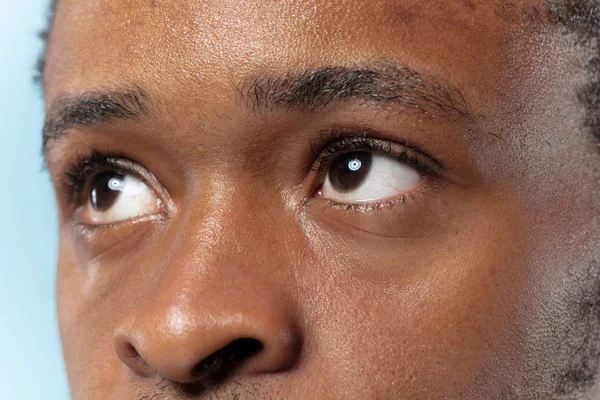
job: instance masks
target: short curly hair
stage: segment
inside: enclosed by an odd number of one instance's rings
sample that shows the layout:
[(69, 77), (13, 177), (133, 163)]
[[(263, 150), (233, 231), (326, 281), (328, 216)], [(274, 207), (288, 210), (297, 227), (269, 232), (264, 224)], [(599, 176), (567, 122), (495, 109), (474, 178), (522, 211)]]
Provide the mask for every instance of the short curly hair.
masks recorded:
[(591, 55), (587, 67), (591, 77), (590, 81), (580, 94), (581, 99), (586, 108), (586, 125), (594, 136), (600, 143), (600, 27), (600, 0), (555, 0), (556, 4), (551, 4), (549, 9), (552, 22), (561, 27), (568, 33), (577, 35), (578, 39), (585, 44), (584, 48), (590, 49)]
[(51, 31), (58, 2), (58, 0), (51, 0), (50, 2), (46, 26), (44, 30), (39, 33), (38, 35), (43, 42), (43, 48), (42, 52), (38, 58), (36, 66), (36, 73), (34, 77), (35, 81), (41, 82), (43, 77), (48, 43), (49, 36)]

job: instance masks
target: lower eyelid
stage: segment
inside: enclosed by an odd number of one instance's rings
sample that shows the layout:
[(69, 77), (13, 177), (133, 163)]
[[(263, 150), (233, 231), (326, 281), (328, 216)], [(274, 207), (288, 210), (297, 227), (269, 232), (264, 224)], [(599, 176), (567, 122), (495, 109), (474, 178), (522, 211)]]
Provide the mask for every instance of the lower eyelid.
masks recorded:
[(150, 223), (159, 223), (167, 218), (164, 212), (158, 214), (147, 215), (136, 218), (109, 223), (99, 224), (82, 222), (81, 220), (74, 221), (73, 226), (78, 233), (89, 237), (93, 235), (111, 231), (115, 229), (126, 229), (134, 227), (138, 225), (144, 225)]
[(370, 203), (366, 202), (360, 203), (344, 203), (328, 199), (323, 198), (319, 199), (321, 201), (329, 203), (327, 206), (331, 208), (336, 208), (340, 209), (344, 211), (357, 211), (365, 213), (376, 212), (383, 209), (392, 208), (398, 205), (405, 205), (407, 195), (406, 194), (381, 202), (374, 202)]
[[(84, 214), (87, 209), (89, 215), (86, 223), (89, 225), (116, 225), (122, 222), (133, 221), (144, 219), (146, 217), (160, 214), (164, 214), (164, 208), (163, 203), (159, 197), (154, 192), (151, 188), (147, 188), (147, 190), (152, 193), (146, 195), (152, 196), (152, 198), (146, 199), (146, 203), (139, 206), (144, 210), (137, 215), (133, 215), (130, 217), (124, 217), (114, 216), (120, 212), (111, 208), (105, 211), (92, 210), (89, 203), (82, 206), (82, 214)], [(113, 220), (109, 222), (102, 222), (102, 219), (107, 220)], [(118, 200), (113, 206), (113, 208), (118, 206)], [(86, 219), (81, 215), (79, 216), (81, 220)], [(150, 211), (146, 211), (149, 209), (153, 209)], [(93, 217), (94, 214), (97, 217)]]
[(397, 205), (403, 205), (410, 194), (407, 193), (385, 200), (374, 202), (358, 202), (352, 203), (350, 202), (346, 203), (318, 196), (315, 200), (325, 203), (326, 207), (340, 209), (344, 211), (376, 212), (382, 209), (391, 208)]

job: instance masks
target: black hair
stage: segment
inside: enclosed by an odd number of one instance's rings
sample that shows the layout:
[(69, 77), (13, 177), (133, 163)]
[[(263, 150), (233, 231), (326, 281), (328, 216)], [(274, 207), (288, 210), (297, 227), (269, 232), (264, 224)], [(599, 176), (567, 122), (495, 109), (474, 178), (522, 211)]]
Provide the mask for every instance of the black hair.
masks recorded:
[(47, 23), (45, 29), (38, 34), (38, 35), (43, 42), (43, 48), (42, 52), (37, 61), (36, 66), (36, 72), (34, 76), (34, 80), (38, 82), (42, 81), (48, 45), (48, 41), (52, 27), (57, 5), (59, 0), (50, 0), (50, 3), (47, 18)]
[(550, 22), (563, 29), (565, 33), (576, 35), (583, 48), (590, 52), (591, 56), (586, 67), (590, 76), (590, 80), (580, 93), (581, 100), (586, 109), (586, 125), (600, 144), (600, 19), (600, 0), (556, 0), (548, 6)]

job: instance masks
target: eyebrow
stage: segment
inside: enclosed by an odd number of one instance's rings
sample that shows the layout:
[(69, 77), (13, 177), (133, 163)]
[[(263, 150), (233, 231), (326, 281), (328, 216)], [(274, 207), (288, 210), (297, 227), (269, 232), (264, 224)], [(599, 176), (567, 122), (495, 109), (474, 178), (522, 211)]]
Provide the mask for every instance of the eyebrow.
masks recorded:
[[(270, 74), (259, 74), (246, 79), (236, 88), (239, 102), (257, 113), (271, 112), (276, 110), (314, 112), (334, 104), (357, 100), (382, 106), (391, 105), (403, 113), (416, 112), (430, 119), (443, 118), (454, 120), (465, 119), (474, 120), (464, 97), (458, 89), (431, 76), (426, 76), (410, 68), (386, 60), (374, 63), (351, 66), (330, 66), (291, 72), (284, 75)], [(142, 88), (136, 87), (117, 90), (96, 90), (77, 95), (62, 95), (49, 107), (43, 131), (43, 152), (47, 150), (49, 142), (64, 136), (70, 127), (91, 125), (138, 119), (149, 116), (152, 112), (152, 99)]]
[(120, 120), (136, 120), (149, 115), (151, 111), (151, 100), (145, 91), (136, 85), (135, 87), (116, 90), (99, 90), (89, 91), (79, 95), (66, 94), (59, 97), (55, 100), (47, 113), (43, 129), (43, 151), (45, 152), (51, 140), (56, 140), (67, 133), (67, 129), (76, 126), (86, 126), (116, 122)]
[(351, 66), (332, 66), (290, 73), (285, 76), (261, 75), (245, 82), (238, 90), (243, 100), (257, 112), (271, 111), (276, 108), (291, 109), (299, 109), (310, 112), (326, 107), (334, 103), (356, 100), (360, 100), (398, 107), (403, 111), (415, 110), (431, 118), (443, 117), (460, 119), (464, 118), (473, 119), (462, 93), (455, 87), (431, 76), (426, 76), (413, 69), (388, 61), (380, 61), (374, 63)]

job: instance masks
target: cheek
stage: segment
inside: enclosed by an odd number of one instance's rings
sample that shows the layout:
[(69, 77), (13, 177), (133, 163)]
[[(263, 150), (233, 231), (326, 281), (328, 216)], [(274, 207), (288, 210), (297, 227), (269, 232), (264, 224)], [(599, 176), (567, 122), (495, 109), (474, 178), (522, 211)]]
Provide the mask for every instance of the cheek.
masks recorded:
[(410, 398), (425, 398), (435, 393), (436, 397), (463, 398), (465, 394), (487, 398), (486, 390), (499, 390), (501, 382), (519, 375), (521, 361), (522, 337), (527, 327), (527, 316), (521, 311), (529, 299), (531, 288), (526, 283), (526, 257), (519, 223), (521, 216), (509, 211), (504, 203), (480, 198), (471, 210), (468, 204), (463, 204), (466, 213), (471, 219), (456, 214), (441, 230), (427, 232), (427, 236), (416, 238), (396, 238), (390, 241), (362, 241), (361, 246), (338, 236), (328, 236), (313, 244), (315, 248), (321, 248), (321, 260), (330, 260), (317, 269), (330, 272), (307, 285), (313, 304), (328, 305), (317, 309), (306, 319), (319, 329), (316, 333), (323, 376), (331, 377), (329, 384), (343, 388), (361, 386), (360, 390), (372, 394), (377, 398), (393, 398), (400, 392)]
[[(345, 293), (335, 292), (337, 298), (328, 301), (332, 308), (327, 316), (314, 318), (315, 324), (320, 324), (322, 330), (318, 339), (323, 376), (329, 376), (331, 385), (343, 388), (352, 387), (362, 393), (372, 393), (375, 398), (395, 398), (400, 392), (411, 398), (423, 398), (427, 392), (451, 398), (458, 392), (475, 392), (480, 384), (491, 390), (498, 385), (499, 376), (514, 375), (518, 359), (519, 345), (518, 341), (519, 323), (504, 307), (509, 306), (501, 293), (488, 293), (498, 288), (489, 287), (486, 279), (473, 274), (456, 280), (453, 285), (443, 285), (441, 297), (434, 284), (401, 288), (388, 288), (379, 293), (359, 289), (359, 282)], [(481, 291), (465, 291), (459, 287), (480, 284)]]
[(111, 329), (119, 313), (113, 308), (106, 306), (110, 299), (96, 303), (91, 301), (91, 289), (88, 283), (93, 280), (93, 273), (77, 262), (76, 254), (66, 235), (61, 234), (56, 283), (58, 322), (66, 370), (73, 399), (96, 399), (111, 398), (110, 391), (117, 386), (117, 380), (123, 377), (121, 365), (113, 350)]

